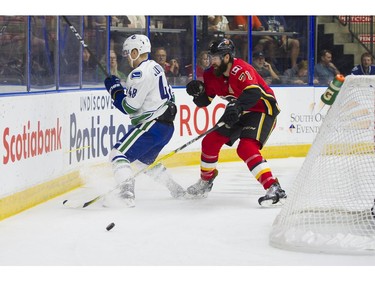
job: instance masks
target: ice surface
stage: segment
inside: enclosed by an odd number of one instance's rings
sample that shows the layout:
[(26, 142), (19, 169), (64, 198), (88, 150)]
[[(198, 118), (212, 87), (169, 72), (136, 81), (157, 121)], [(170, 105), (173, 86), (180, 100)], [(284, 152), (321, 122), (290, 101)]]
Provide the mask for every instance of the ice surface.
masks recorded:
[[(171, 198), (168, 190), (144, 175), (138, 177), (136, 184), (136, 207), (131, 209), (127, 208), (105, 208), (98, 202), (84, 209), (68, 209), (61, 204), (66, 198), (72, 202), (85, 202), (114, 187), (114, 182), (110, 168), (105, 165), (91, 168), (84, 172), (87, 182), (86, 186), (61, 196), (0, 222), (0, 265), (33, 266), (61, 265), (68, 266), (82, 265), (90, 266), (218, 266), (305, 265), (375, 265), (375, 257), (363, 256), (333, 255), (294, 252), (277, 249), (269, 245), (269, 234), (274, 219), (280, 210), (279, 208), (261, 208), (256, 201), (264, 194), (264, 190), (242, 163), (218, 163), (219, 175), (215, 180), (213, 190), (206, 199), (196, 200), (178, 200)], [(278, 178), (283, 188), (288, 192), (288, 187), (294, 179), (302, 163), (305, 158), (290, 158), (286, 159), (268, 159), (274, 174)], [(186, 187), (198, 180), (199, 166), (189, 166), (169, 169), (175, 180)], [(105, 229), (110, 222), (117, 224), (110, 232)]]

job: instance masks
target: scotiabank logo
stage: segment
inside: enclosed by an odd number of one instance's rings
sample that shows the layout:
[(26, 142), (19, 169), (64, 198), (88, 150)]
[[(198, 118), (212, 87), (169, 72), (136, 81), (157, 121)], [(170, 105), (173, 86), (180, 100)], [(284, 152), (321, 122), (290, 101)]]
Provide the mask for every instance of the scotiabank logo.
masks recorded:
[(3, 132), (3, 146), (5, 150), (5, 155), (3, 155), (3, 164), (7, 164), (11, 162), (14, 162), (48, 153), (54, 151), (62, 149), (61, 140), (62, 126), (60, 126), (60, 121), (58, 117), (56, 120), (56, 126), (52, 128), (43, 129), (40, 121), (37, 122), (37, 126), (33, 127), (31, 121), (28, 121), (23, 127), (22, 132), (13, 132), (10, 127), (6, 127)]

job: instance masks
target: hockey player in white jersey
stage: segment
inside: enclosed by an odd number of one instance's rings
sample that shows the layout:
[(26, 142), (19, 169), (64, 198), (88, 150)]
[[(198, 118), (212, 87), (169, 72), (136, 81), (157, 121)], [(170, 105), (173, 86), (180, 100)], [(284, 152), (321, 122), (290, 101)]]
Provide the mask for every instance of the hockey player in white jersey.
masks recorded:
[[(123, 45), (123, 56), (127, 58), (130, 66), (134, 68), (126, 80), (125, 87), (121, 85), (119, 78), (113, 75), (105, 79), (104, 83), (112, 98), (114, 106), (130, 117), (133, 128), (115, 144), (109, 156), (113, 169), (115, 180), (118, 185), (119, 195), (129, 208), (135, 206), (135, 194), (134, 190), (135, 180), (132, 176), (134, 173), (130, 164), (137, 170), (144, 168), (153, 163), (162, 149), (170, 140), (174, 131), (174, 121), (177, 110), (174, 99), (172, 88), (168, 83), (162, 67), (154, 61), (147, 58), (151, 50), (151, 46), (148, 36), (137, 34), (127, 38)], [(184, 189), (170, 177), (162, 163), (145, 172), (156, 180), (166, 185), (170, 191), (172, 196), (176, 198), (183, 197), (185, 193)]]

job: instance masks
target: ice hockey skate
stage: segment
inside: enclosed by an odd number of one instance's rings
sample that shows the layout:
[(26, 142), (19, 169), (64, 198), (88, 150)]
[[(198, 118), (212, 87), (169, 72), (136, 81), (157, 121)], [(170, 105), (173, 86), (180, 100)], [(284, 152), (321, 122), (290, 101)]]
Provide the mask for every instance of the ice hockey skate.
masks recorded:
[(175, 186), (168, 186), (168, 188), (172, 197), (176, 199), (181, 199), (185, 198), (186, 192), (181, 186), (177, 185)]
[(205, 180), (199, 179), (198, 182), (192, 185), (187, 188), (187, 193), (184, 198), (191, 199), (202, 198), (206, 198), (211, 190), (213, 185), (213, 182), (217, 175), (218, 175), (218, 171), (216, 170), (215, 169), (214, 175), (211, 179), (207, 181)]
[(134, 189), (135, 181), (134, 179), (130, 179), (120, 185), (119, 190), (120, 188), (119, 195), (121, 199), (123, 199), (125, 205), (130, 208), (133, 207), (135, 207), (135, 194)]
[(160, 163), (158, 164), (148, 171), (146, 171), (146, 174), (153, 178), (156, 182), (159, 182), (167, 187), (170, 192), (171, 196), (176, 199), (182, 199), (185, 197), (186, 191), (182, 188), (180, 184), (175, 181), (172, 177), (167, 171), (165, 167)]
[(130, 179), (123, 183), (119, 184), (117, 188), (111, 193), (105, 196), (105, 197), (103, 201), (103, 207), (110, 207), (121, 208), (125, 207), (127, 208), (131, 208), (135, 207), (135, 193), (134, 191), (135, 181), (134, 179)]
[(262, 207), (277, 206), (283, 205), (287, 196), (284, 190), (283, 190), (278, 182), (276, 182), (268, 188), (266, 192), (266, 195), (259, 198), (258, 202)]

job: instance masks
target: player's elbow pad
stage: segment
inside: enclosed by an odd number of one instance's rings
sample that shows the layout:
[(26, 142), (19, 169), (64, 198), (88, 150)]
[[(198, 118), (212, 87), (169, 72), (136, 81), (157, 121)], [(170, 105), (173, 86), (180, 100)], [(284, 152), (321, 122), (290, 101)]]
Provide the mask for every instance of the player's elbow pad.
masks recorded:
[(199, 96), (193, 98), (193, 102), (199, 107), (204, 107), (208, 106), (211, 102), (211, 99), (205, 94), (203, 94)]

